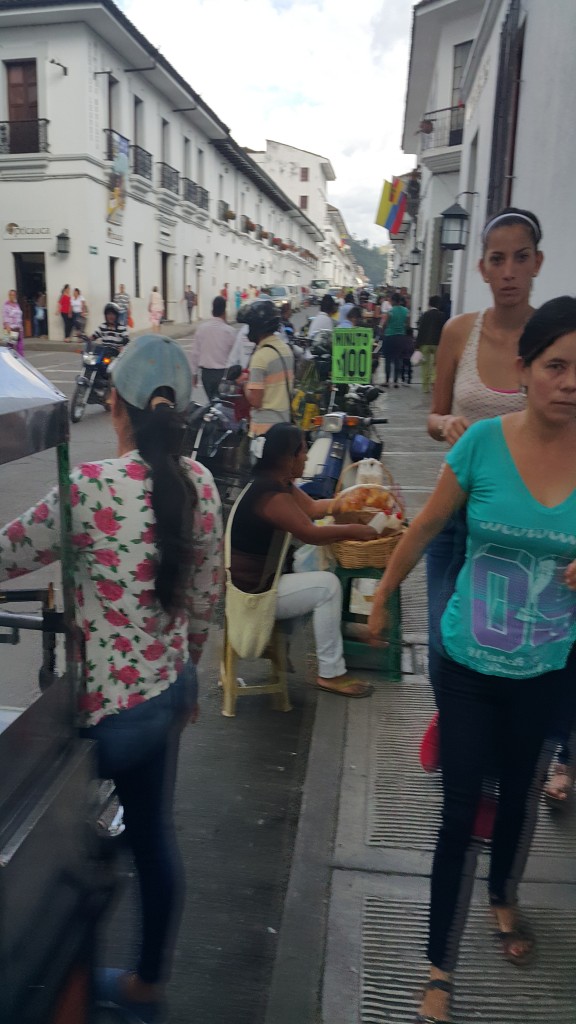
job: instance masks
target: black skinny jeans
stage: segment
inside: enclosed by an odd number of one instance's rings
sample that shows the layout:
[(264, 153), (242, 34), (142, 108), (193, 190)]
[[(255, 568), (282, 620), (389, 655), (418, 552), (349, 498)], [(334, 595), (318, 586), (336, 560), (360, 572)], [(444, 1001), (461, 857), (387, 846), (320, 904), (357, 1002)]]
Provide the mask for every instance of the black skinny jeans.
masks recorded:
[(455, 968), (461, 936), (465, 925), (474, 879), (475, 857), (471, 841), (472, 829), (485, 775), (493, 775), (495, 759), (498, 767), (499, 801), (493, 836), (489, 876), (489, 894), (492, 905), (513, 905), (528, 856), (536, 822), (538, 799), (551, 754), (551, 742), (547, 742), (557, 703), (566, 701), (569, 690), (573, 689), (576, 658), (572, 653), (565, 669), (526, 679), (512, 679), (483, 675), (443, 657), (439, 659), (436, 694), (440, 713), (440, 744), (444, 799), (441, 825), (433, 863), (428, 956), (433, 966), (449, 972)]

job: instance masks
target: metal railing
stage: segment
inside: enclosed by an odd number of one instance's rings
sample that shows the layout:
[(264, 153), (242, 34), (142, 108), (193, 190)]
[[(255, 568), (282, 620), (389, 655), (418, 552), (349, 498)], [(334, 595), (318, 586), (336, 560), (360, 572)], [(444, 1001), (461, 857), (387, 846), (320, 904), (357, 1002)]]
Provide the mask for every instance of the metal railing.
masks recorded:
[(114, 161), (119, 154), (123, 154), (128, 155), (130, 146), (129, 140), (114, 129), (104, 129), (105, 141), (105, 159), (109, 161)]
[(48, 152), (47, 128), (49, 121), (45, 119), (37, 119), (33, 120), (11, 121), (0, 122), (0, 155)]
[(165, 163), (158, 163), (159, 173), (159, 187), (160, 187), (177, 195), (179, 194), (179, 174), (177, 170)]
[(221, 220), (227, 220), (228, 218), (227, 214), (230, 209), (229, 204), (223, 200), (219, 200), (217, 207), (217, 218)]
[(152, 182), (152, 167), (153, 161), (152, 154), (136, 145), (130, 147), (131, 152), (132, 166), (132, 173), (148, 180)]
[(465, 111), (465, 107), (462, 105), (434, 111), (426, 113), (420, 123), (421, 145), (421, 151), (440, 148), (462, 145)]
[(186, 201), (191, 203), (204, 210), (208, 211), (209, 201), (209, 195), (208, 191), (193, 181), (187, 178), (182, 178), (182, 198)]

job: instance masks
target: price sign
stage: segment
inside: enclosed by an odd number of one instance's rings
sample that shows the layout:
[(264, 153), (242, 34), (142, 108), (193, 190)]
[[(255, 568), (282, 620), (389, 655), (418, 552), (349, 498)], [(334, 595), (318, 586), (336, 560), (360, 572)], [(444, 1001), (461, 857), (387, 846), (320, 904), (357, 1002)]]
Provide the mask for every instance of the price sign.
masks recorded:
[(333, 330), (331, 379), (333, 384), (360, 383), (370, 383), (372, 371), (373, 329), (361, 328), (341, 328)]

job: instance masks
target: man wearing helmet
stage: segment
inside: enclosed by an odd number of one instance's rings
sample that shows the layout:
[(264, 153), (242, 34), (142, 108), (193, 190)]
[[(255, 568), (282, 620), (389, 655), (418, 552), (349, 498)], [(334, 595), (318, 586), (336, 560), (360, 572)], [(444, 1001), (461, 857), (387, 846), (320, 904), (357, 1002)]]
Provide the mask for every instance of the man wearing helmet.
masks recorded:
[(291, 421), (291, 396), (294, 368), (294, 356), (289, 346), (276, 332), (280, 325), (280, 316), (271, 300), (255, 301), (239, 311), (237, 320), (248, 325), (248, 339), (257, 345), (248, 368), (249, 374), (245, 389), (247, 399), (251, 407), (250, 434), (252, 438), (264, 435), (274, 423)]
[(104, 322), (95, 330), (90, 339), (90, 342), (98, 342), (115, 345), (119, 347), (124, 347), (130, 340), (126, 327), (121, 322), (121, 311), (118, 305), (113, 302), (108, 302), (104, 308)]

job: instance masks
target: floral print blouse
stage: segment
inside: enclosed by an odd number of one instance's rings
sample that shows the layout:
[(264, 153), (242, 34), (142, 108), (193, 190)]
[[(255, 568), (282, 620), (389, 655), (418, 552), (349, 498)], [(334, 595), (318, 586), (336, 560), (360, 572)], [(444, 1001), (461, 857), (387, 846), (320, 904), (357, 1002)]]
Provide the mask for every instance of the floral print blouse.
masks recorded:
[[(85, 677), (80, 702), (81, 725), (93, 725), (106, 716), (161, 694), (176, 678), (188, 657), (198, 662), (221, 586), (221, 547), (222, 531), (220, 501), (211, 473), (203, 466), (188, 459), (183, 460), (198, 497), (193, 526), (193, 564), (188, 585), (186, 609), (171, 621), (155, 598), (154, 585), (156, 558), (154, 516), (151, 506), (151, 470), (135, 450), (119, 458), (81, 465), (71, 473), (72, 541), (77, 553), (75, 568), (76, 616), (85, 638)], [(60, 556), (59, 495), (56, 487), (41, 502), (0, 530), (0, 581), (12, 579), (57, 560)]]

